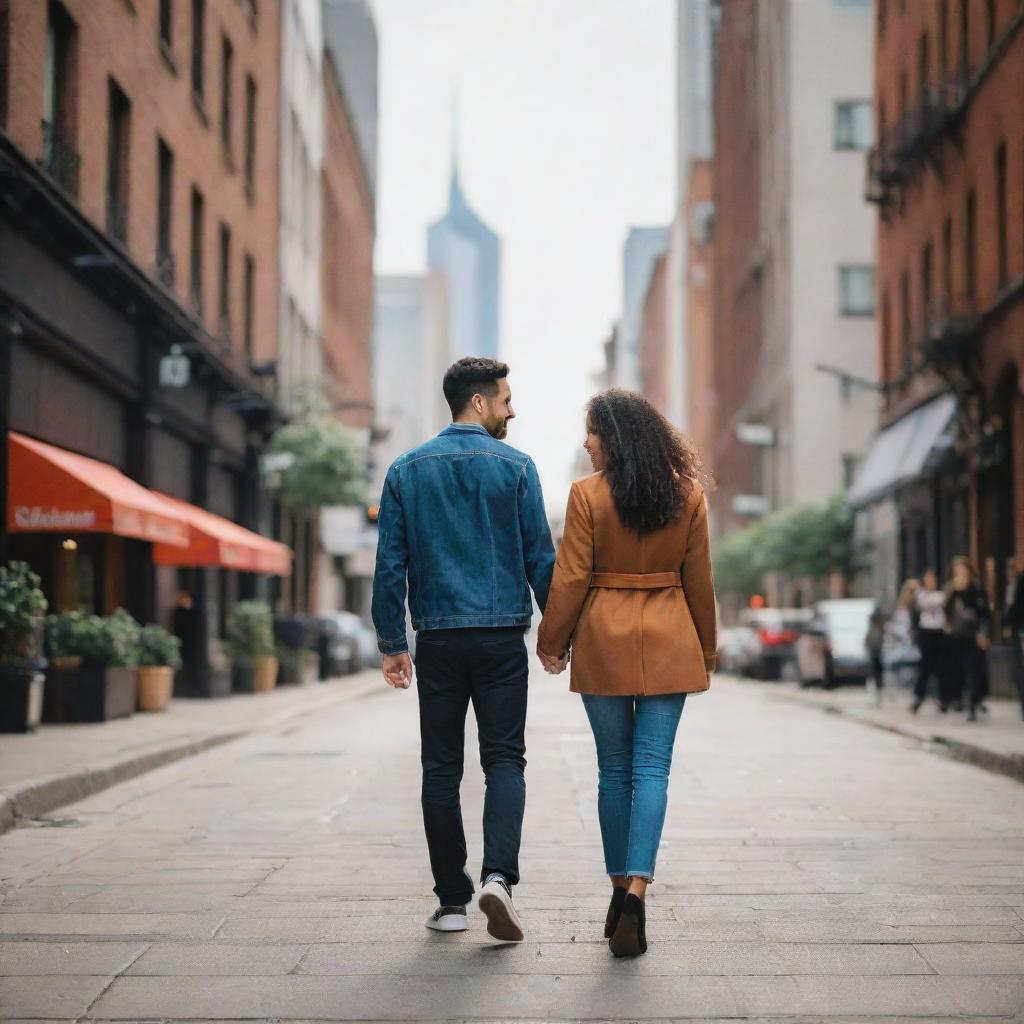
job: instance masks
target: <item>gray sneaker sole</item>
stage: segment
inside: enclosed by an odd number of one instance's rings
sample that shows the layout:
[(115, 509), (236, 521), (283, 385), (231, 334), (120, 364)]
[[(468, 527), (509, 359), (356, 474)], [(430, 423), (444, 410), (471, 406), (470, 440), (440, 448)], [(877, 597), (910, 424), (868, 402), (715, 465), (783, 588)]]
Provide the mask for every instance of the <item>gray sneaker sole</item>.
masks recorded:
[(485, 889), (479, 898), (478, 905), (481, 911), (487, 917), (487, 932), (498, 941), (515, 942), (521, 942), (524, 938), (524, 933), (513, 908), (495, 892), (489, 892)]

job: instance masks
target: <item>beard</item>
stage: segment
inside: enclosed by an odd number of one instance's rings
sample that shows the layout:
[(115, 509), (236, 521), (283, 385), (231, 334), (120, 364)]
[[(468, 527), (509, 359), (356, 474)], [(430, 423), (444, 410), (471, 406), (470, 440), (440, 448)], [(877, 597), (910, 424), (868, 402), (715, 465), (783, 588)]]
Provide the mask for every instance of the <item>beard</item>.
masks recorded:
[(499, 440), (503, 440), (507, 436), (508, 428), (508, 419), (504, 418), (497, 418), (485, 424), (485, 428), (492, 437)]

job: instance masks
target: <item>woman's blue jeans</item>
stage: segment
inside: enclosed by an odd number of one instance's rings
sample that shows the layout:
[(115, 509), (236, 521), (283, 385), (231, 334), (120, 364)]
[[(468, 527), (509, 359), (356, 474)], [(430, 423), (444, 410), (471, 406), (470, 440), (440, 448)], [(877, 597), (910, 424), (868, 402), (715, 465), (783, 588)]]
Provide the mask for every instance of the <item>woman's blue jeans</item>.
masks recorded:
[(599, 771), (598, 806), (607, 874), (615, 876), (634, 876), (652, 879), (667, 807), (667, 789), (675, 738), (686, 695), (680, 693), (651, 696), (613, 696), (581, 695), (596, 742)]

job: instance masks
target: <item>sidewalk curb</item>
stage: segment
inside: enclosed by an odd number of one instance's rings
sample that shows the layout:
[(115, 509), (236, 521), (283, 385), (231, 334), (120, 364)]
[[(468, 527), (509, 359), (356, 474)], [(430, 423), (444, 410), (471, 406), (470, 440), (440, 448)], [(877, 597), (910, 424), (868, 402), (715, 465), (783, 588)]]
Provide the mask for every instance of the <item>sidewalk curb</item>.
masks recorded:
[(205, 736), (199, 739), (167, 744), (138, 755), (112, 760), (93, 767), (58, 775), (46, 776), (13, 785), (0, 792), (0, 836), (17, 826), (20, 820), (39, 816), (164, 766), (236, 740), (275, 729), (292, 721), (320, 711), (326, 706), (347, 701), (377, 691), (380, 684), (365, 685), (332, 695), (335, 699), (325, 699), (300, 708), (289, 708), (250, 728), (230, 730)]
[(790, 700), (804, 706), (817, 708), (824, 713), (839, 715), (863, 725), (892, 733), (924, 743), (930, 743), (942, 748), (943, 753), (956, 760), (971, 764), (984, 770), (1009, 777), (1020, 782), (1024, 782), (1024, 755), (1003, 754), (972, 744), (937, 734), (922, 735), (899, 725), (875, 721), (835, 704), (827, 703), (792, 693), (776, 693), (775, 696)]

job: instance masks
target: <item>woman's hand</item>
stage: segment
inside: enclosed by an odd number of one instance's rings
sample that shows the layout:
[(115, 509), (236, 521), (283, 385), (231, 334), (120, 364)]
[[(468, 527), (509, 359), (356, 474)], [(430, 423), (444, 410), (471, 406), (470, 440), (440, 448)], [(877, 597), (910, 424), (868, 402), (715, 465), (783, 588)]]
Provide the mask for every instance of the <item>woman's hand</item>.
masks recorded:
[(537, 654), (546, 672), (557, 675), (562, 673), (565, 669), (569, 661), (570, 656), (568, 651), (557, 657), (545, 654), (538, 645)]

